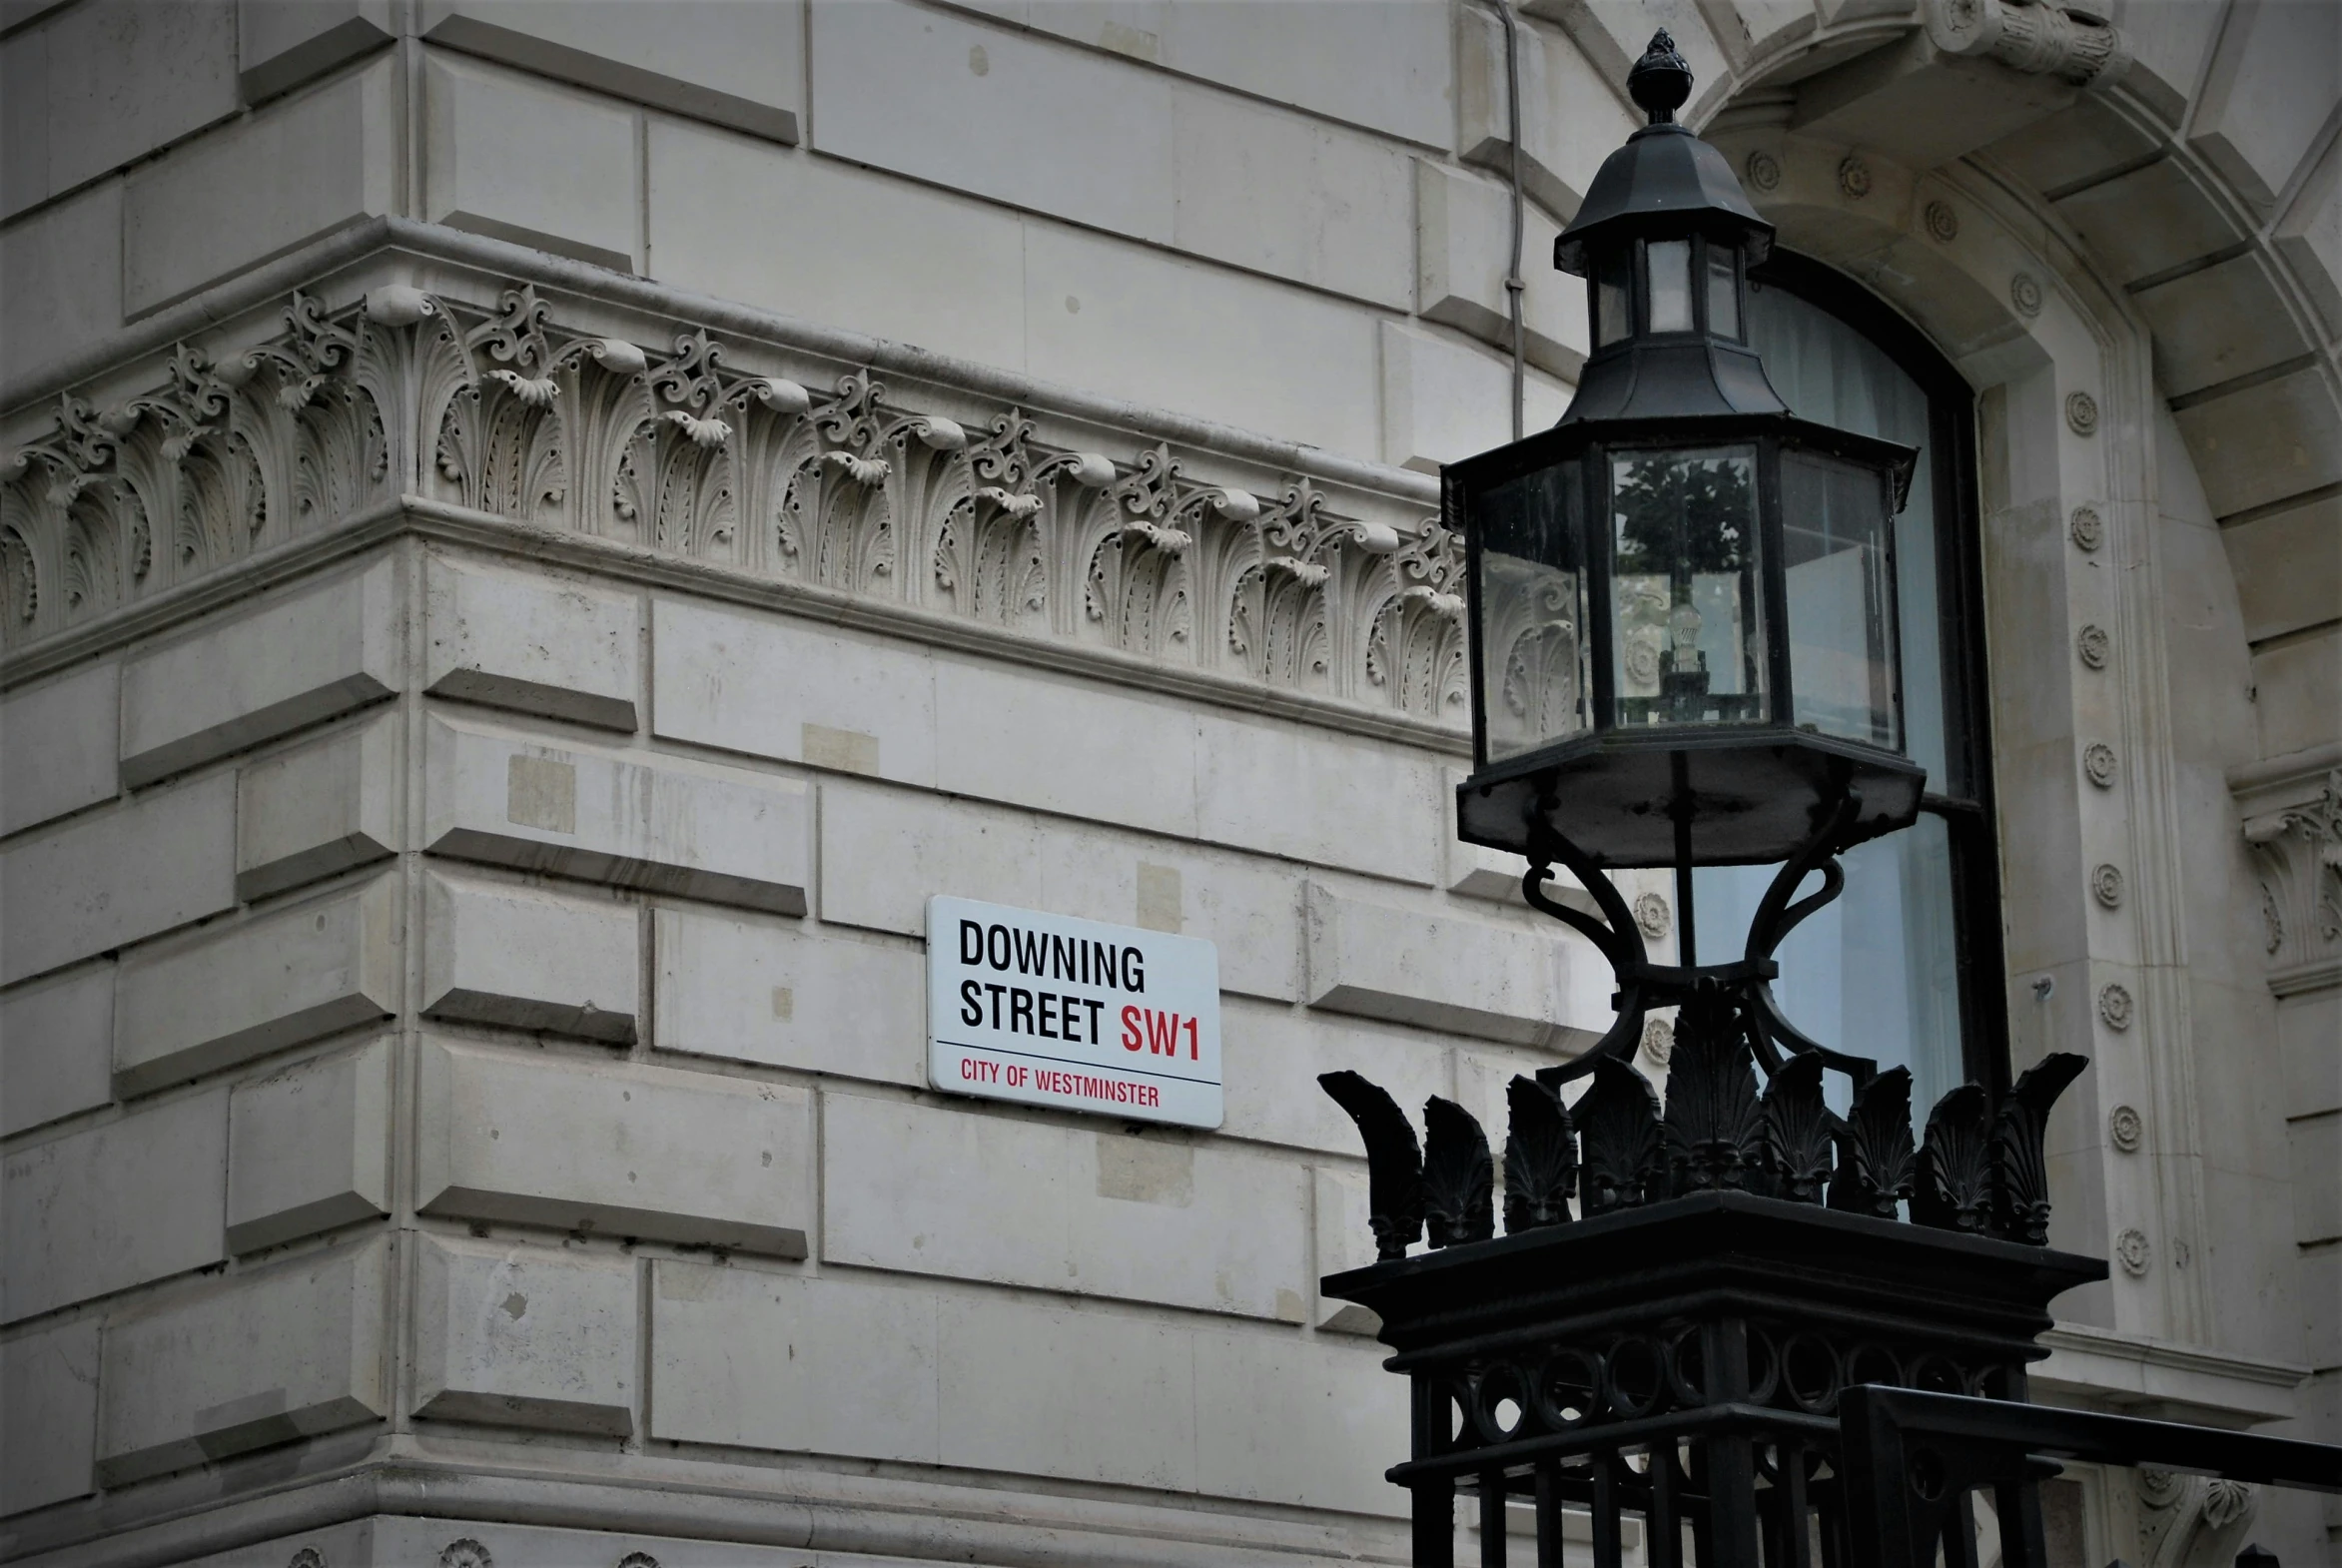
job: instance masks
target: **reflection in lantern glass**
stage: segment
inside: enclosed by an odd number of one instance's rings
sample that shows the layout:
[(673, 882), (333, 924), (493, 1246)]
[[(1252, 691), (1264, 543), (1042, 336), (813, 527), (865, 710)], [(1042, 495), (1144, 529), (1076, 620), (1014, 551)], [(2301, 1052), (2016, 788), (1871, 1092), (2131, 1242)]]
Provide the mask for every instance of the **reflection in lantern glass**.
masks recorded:
[(1766, 716), (1764, 634), (1760, 608), (1753, 448), (1618, 453), (1610, 460), (1615, 559), (1612, 618), (1617, 721), (1621, 726), (1761, 721)]
[(1481, 623), (1477, 646), (1484, 697), (1486, 758), (1491, 761), (1527, 752), (1578, 733), (1588, 726), (1589, 653), (1584, 640), (1583, 500), (1579, 465), (1570, 462), (1494, 486), (1480, 498), (1476, 514), (1480, 555)]
[(1690, 332), (1693, 328), (1691, 265), (1691, 244), (1689, 240), (1651, 241), (1647, 247), (1650, 299), (1650, 332)]

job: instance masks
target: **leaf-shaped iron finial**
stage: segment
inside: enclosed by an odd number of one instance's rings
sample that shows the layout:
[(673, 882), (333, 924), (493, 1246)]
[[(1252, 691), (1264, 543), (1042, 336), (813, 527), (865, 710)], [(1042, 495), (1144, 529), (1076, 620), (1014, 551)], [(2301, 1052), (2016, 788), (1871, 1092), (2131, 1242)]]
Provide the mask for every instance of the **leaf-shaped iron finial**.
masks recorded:
[(1432, 1096), (1425, 1104), (1425, 1148), (1422, 1184), (1430, 1244), (1435, 1248), (1487, 1239), (1494, 1234), (1492, 1160), (1485, 1136), (1477, 1121), (1457, 1104)]
[(1720, 987), (1705, 982), (1678, 1017), (1663, 1127), (1671, 1190), (1677, 1194), (1716, 1189), (1740, 1189), (1762, 1184), (1762, 1128), (1745, 1018), (1735, 1000)]
[(1640, 1072), (1606, 1057), (1596, 1064), (1593, 1084), (1572, 1111), (1581, 1136), (1580, 1213), (1586, 1217), (1640, 1204), (1664, 1183), (1658, 1098)]
[(1980, 1087), (1969, 1083), (1950, 1091), (1935, 1107), (1927, 1124), (1912, 1211), (1916, 1223), (1980, 1234), (1990, 1221), (1992, 1183), (1988, 1144), (1992, 1117), (1988, 1096)]
[(1578, 1164), (1571, 1117), (1554, 1089), (1528, 1077), (1515, 1076), (1508, 1085), (1509, 1128), (1505, 1154), (1505, 1227), (1508, 1234), (1567, 1222), (1571, 1217), (1569, 1201), (1577, 1181)]
[(2086, 1059), (2071, 1053), (2051, 1053), (2018, 1078), (1999, 1107), (1991, 1139), (1991, 1158), (1994, 1189), (1994, 1232), (2006, 1238), (2036, 1245), (2046, 1244), (2050, 1208), (2043, 1146), (2045, 1125), (2054, 1102), (2088, 1065)]
[(1369, 1220), (1380, 1261), (1404, 1258), (1408, 1247), (1423, 1235), (1423, 1158), (1413, 1129), (1386, 1092), (1355, 1073), (1347, 1070), (1319, 1075), (1320, 1087), (1353, 1119), (1365, 1144), (1369, 1176)]
[(1828, 1207), (1891, 1219), (1898, 1216), (1898, 1201), (1913, 1194), (1915, 1152), (1910, 1125), (1911, 1073), (1901, 1067), (1882, 1072), (1857, 1091), (1850, 1116), (1842, 1124), (1837, 1172), (1829, 1187)]
[(1793, 1202), (1820, 1203), (1833, 1167), (1833, 1150), (1840, 1122), (1827, 1108), (1822, 1091), (1823, 1060), (1811, 1052), (1794, 1053), (1771, 1078), (1762, 1103), (1765, 1152), (1774, 1194)]

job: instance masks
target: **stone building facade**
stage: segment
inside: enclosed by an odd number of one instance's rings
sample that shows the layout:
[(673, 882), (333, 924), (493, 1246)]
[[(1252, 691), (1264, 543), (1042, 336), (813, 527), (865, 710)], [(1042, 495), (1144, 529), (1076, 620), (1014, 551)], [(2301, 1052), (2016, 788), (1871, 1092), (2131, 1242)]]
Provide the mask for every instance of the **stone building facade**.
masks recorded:
[[(1514, 181), (1523, 232), (1520, 392), (1531, 428), (1557, 417), (1588, 347), (1581, 287), (1543, 264), (1597, 164), (1635, 124), (1618, 84), (1657, 24), (1699, 73), (1692, 113), (1793, 250), (1923, 338), (1970, 392), (1975, 613), (1946, 637), (1981, 650), (1997, 900), (1963, 954), (1972, 1032), (2017, 1068), (2058, 1047), (2093, 1059), (2055, 1124), (2058, 1244), (2116, 1259), (2112, 1280), (2062, 1301), (2046, 1397), (2342, 1440), (2342, 10), (2316, 0), (1525, 0), (1510, 18), (1478, 0), (9, 0), (0, 10), (0, 1557), (44, 1564), (1248, 1564), (1402, 1560), (1404, 1400), (1362, 1318), (1314, 1282), (1370, 1254), (1355, 1135), (1311, 1080), (1335, 1066), (1496, 1113), (1504, 1084), (1606, 1027), (1610, 978), (1590, 948), (1519, 906), (1516, 866), (1454, 842), (1450, 789), (1469, 761), (1457, 544), (1437, 526), (1436, 465), (1510, 436)], [(1203, 1133), (959, 1099), (928, 1085), (924, 910), (939, 893), (1210, 939), (1219, 957), (1226, 1121)], [(2065, 1562), (2224, 1563), (2248, 1535), (2293, 1564), (2342, 1561), (2336, 1504), (2152, 1474), (2080, 1471), (2052, 1495)], [(1659, 879), (1638, 903), (1655, 941), (1671, 924)]]

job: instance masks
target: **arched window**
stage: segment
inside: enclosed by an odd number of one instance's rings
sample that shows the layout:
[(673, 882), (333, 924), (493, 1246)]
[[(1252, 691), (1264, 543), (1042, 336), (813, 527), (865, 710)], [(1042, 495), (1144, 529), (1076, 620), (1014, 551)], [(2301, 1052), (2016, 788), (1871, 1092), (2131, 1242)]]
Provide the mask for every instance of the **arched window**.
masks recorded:
[[(1922, 1117), (1944, 1092), (1971, 1079), (1998, 1093), (2007, 1075), (1997, 870), (1989, 792), (1972, 392), (1915, 327), (1842, 275), (1805, 258), (1779, 251), (1752, 279), (1748, 330), (1775, 387), (1800, 416), (1919, 446), (1922, 455), (1896, 539), (1907, 749), (1929, 772), (1923, 813), (1914, 829), (1862, 845), (1845, 857), (1846, 892), (1784, 943), (1777, 992), (1790, 1019), (1825, 1045), (1913, 1070), (1915, 1108)], [(1700, 953), (1737, 952), (1772, 868), (1707, 868), (1697, 873), (1695, 901)]]

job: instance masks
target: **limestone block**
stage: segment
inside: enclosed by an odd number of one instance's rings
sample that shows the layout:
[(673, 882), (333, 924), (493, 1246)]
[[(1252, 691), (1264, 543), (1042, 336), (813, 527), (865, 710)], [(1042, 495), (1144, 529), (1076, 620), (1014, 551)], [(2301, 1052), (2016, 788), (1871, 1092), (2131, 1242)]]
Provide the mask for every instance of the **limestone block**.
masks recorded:
[(1173, 246), (1182, 251), (1404, 312), (1413, 296), (1406, 246), (1412, 217), (1407, 186), (1409, 156), (1385, 142), (1224, 95), (1180, 87), (1172, 96)]
[(15, 1152), (0, 1165), (0, 1321), (12, 1321), (224, 1259), (223, 1210), (227, 1094), (218, 1089)]
[(310, 1255), (273, 1269), (245, 1274), (192, 1298), (181, 1296), (106, 1327), (102, 1340), (98, 1468), (101, 1481), (110, 1486), (376, 1420), (390, 1413), (385, 1334), (390, 1243), (378, 1239), (366, 1245)]
[(2342, 334), (2342, 153), (2331, 144), (2274, 230), (2273, 242), (2316, 307), (2329, 333)]
[(424, 62), (426, 214), (432, 222), (553, 252), (623, 273), (636, 271), (639, 228), (638, 115), (629, 108), (435, 52)]
[(434, 715), (424, 726), (424, 846), (433, 853), (794, 915), (805, 912), (810, 792), (802, 783), (661, 757), (655, 764), (577, 748), (557, 747)]
[[(7, 342), (16, 374), (27, 374), (117, 330), (123, 321), (122, 267), (123, 183), (109, 179), (0, 230), (0, 338)], [(13, 81), (0, 82), (0, 117), (11, 118)], [(12, 40), (0, 44), (0, 68), (12, 61)], [(0, 166), (8, 160), (5, 146), (0, 144)]]
[(2125, 49), (2134, 59), (2121, 84), (2127, 93), (2147, 105), (2168, 127), (2179, 128), (2186, 118), (2188, 101), (2203, 80), (2206, 58), (2224, 22), (2224, 13), (2213, 8), (2179, 5), (2144, 4), (2123, 6), (2115, 17)]
[[(811, 142), (826, 154), (1158, 244), (1172, 243), (1174, 214), (1171, 81), (1113, 60), (1064, 49), (959, 16), (929, 12), (894, 0), (812, 0), (809, 32), (815, 121)], [(1060, 155), (1072, 145), (1085, 149), (1078, 161)], [(934, 127), (949, 124), (953, 135), (935, 136)]]
[(107, 1104), (112, 1098), (110, 1067), (113, 1030), (114, 963), (106, 961), (0, 995), (0, 1138)]
[(2338, 1185), (2331, 1175), (2342, 1168), (2342, 1113), (2331, 1112), (2318, 1116), (2294, 1118), (2288, 1122), (2294, 1213), (2293, 1241), (2304, 1247), (2342, 1239), (2342, 1185)]
[(639, 688), (640, 607), (638, 598), (541, 575), (506, 571), (432, 554), (424, 570), (424, 680), (433, 694), (629, 732), (637, 728), (636, 695)]
[(237, 776), (236, 888), (239, 899), (252, 901), (390, 856), (399, 845), (403, 792), (401, 715), (389, 713), (316, 742), (243, 766)]
[[(1442, 465), (1507, 442), (1510, 438), (1510, 367), (1508, 361), (1474, 346), (1386, 321), (1380, 329), (1383, 399), (1383, 461), (1432, 474)], [(1571, 390), (1532, 368), (1524, 378), (1524, 430), (1550, 428), (1568, 407)]]
[(2263, 259), (2248, 254), (2133, 294), (2152, 334), (2158, 389), (2169, 395), (2179, 395), (2259, 371), (2299, 356), (2310, 347), (2294, 324)]
[(1801, 84), (1790, 127), (1831, 144), (1871, 147), (1911, 169), (1932, 169), (2051, 118), (2074, 103), (2078, 89), (2054, 73), (2021, 74), (1989, 58), (1953, 56), (1940, 51), (1924, 30), (1911, 33), (1902, 43), (1869, 52), (1814, 75)]
[(514, 1055), (425, 1040), (420, 1077), (417, 1187), (423, 1211), (802, 1257), (814, 1202), (811, 1098), (803, 1089), (661, 1069), (606, 1066)]
[[(1510, 350), (1510, 304), (1504, 282), (1511, 265), (1509, 199), (1503, 188), (1448, 165), (1416, 160), (1416, 307), (1421, 316)], [(1558, 226), (1538, 211), (1527, 211), (1522, 259), (1525, 356), (1551, 374), (1575, 382), (1590, 347), (1583, 282), (1549, 266)]]
[(1197, 837), (1196, 775), (1199, 765), (1196, 719), (1185, 705), (1103, 683), (956, 660), (939, 660), (936, 669), (937, 783), (943, 790), (1185, 838)]
[(115, 796), (118, 790), (117, 768), (119, 667), (111, 662), (91, 666), (57, 680), (13, 693), (0, 706), (0, 835), (5, 835)]
[(1223, 999), (1221, 1028), (1226, 1111), (1222, 1132), (1230, 1137), (1350, 1157), (1363, 1154), (1356, 1128), (1316, 1083), (1318, 1074), (1345, 1069), (1357, 1071), (1387, 1089), (1399, 1105), (1417, 1111), (1429, 1095), (1453, 1096), (1449, 1053), (1444, 1042), (1405, 1029), (1334, 1018), (1290, 1008)]
[(0, 1514), (16, 1514), (94, 1491), (95, 1438), (98, 1405), (99, 1327), (92, 1316), (0, 1343)]
[[(1524, 20), (1516, 20), (1520, 107), (1521, 175), (1524, 192), (1556, 220), (1572, 220), (1604, 156), (1623, 142), (1638, 123), (1619, 96), (1620, 81), (1602, 81), (1590, 59), (1566, 38)], [(1502, 22), (1484, 7), (1464, 6), (1455, 12), (1461, 158), (1509, 181), (1511, 165), (1510, 84)], [(1549, 250), (1539, 257), (1538, 265), (1549, 265)]]
[(934, 660), (926, 650), (892, 639), (837, 632), (770, 615), (738, 612), (662, 595), (652, 599), (652, 730), (657, 737), (927, 786), (935, 780)]
[[(653, 271), (665, 283), (1008, 368), (1026, 364), (1023, 312), (1000, 302), (1022, 300), (1025, 274), (1024, 221), (1000, 207), (831, 161), (792, 156), (778, 147), (653, 117), (649, 126), (649, 239)], [(829, 237), (819, 247), (794, 243), (807, 232)]]
[(926, 1080), (925, 960), (917, 949), (826, 929), (818, 938), (782, 922), (741, 920), (695, 910), (660, 909), (652, 915), (657, 972), (653, 1043), (659, 1050), (922, 1087)]
[[(1194, 1333), (1167, 1323), (986, 1295), (954, 1295), (938, 1300), (939, 1448), (943, 1464), (1192, 1492), (1195, 1478)], [(1118, 1418), (1113, 1412), (1145, 1411), (1145, 1420)]]
[(649, 1434), (653, 1439), (928, 1463), (938, 1461), (938, 1302), (924, 1287), (864, 1283), (843, 1275), (811, 1279), (779, 1272), (660, 1259), (653, 1263)]
[(827, 922), (924, 937), (926, 900), (936, 893), (978, 898), (1019, 907), (1044, 908), (1043, 828), (1027, 813), (968, 807), (938, 796), (830, 783), (824, 785), (821, 817), (822, 917)]
[(2263, 756), (2282, 755), (2332, 741), (2335, 714), (2342, 706), (2342, 628), (2330, 627), (2308, 633), (2303, 640), (2284, 642), (2255, 654), (2251, 663)]
[(127, 175), (123, 201), (123, 291), (126, 310), (135, 314), (160, 308), (256, 263), (369, 216), (390, 211), (396, 199), (396, 120), (399, 98), (389, 60), (310, 94), (287, 98)]
[(1227, 992), (1290, 1001), (1298, 990), (1296, 880), (1287, 867), (1252, 857), (1164, 845), (1030, 815), (926, 795), (829, 784), (821, 813), (824, 921), (917, 937), (925, 934), (925, 904), (931, 894), (954, 894), (1104, 921), (1177, 931), (1212, 941), (1219, 949), (1221, 988)]
[(92, 815), (0, 850), (0, 986), (220, 913), (234, 904), (234, 779), (223, 774), (142, 798), (122, 808)]
[(1024, 279), (1024, 370), (1037, 377), (1349, 454), (1375, 451), (1381, 421), (1377, 392), (1377, 313), (1315, 292), (1165, 253), (1127, 240), (1034, 221), (1026, 226)]
[(29, 133), (33, 144), (13, 156), (2, 217), (122, 166), (235, 113), (235, 12), (228, 0), (194, 0), (162, 6), (131, 0), (103, 0), (62, 11), (6, 41), (8, 88), (32, 96), (9, 110), (9, 131)]
[(2220, 539), (2235, 578), (2246, 638), (2254, 642), (2332, 620), (2337, 605), (2342, 605), (2342, 495), (2328, 494), (2303, 500), (2301, 504), (2230, 524), (2220, 530)]
[(636, 1038), (640, 963), (640, 912), (630, 903), (569, 896), (433, 871), (424, 879), (423, 1012), (431, 1018), (557, 1033), (627, 1045)]
[(2242, 238), (2217, 200), (2184, 161), (2166, 157), (2062, 196), (2054, 205), (2059, 215), (2072, 225), (2113, 276), (2125, 282), (2161, 273), (2228, 247)]
[(2342, 990), (2328, 988), (2284, 998), (2277, 1007), (2277, 1037), (2283, 1066), (2282, 1099), (2292, 1115), (2308, 1115), (2342, 1110), (2342, 1051), (2335, 1050), (2335, 1042), (2342, 1039)]
[[(1196, 1489), (1211, 1494), (1363, 1515), (1402, 1516), (1409, 1506), (1407, 1492), (1386, 1482), (1383, 1473), (1406, 1457), (1409, 1395), (1405, 1381), (1382, 1368), (1383, 1347), (1327, 1337), (1296, 1341), (1284, 1335), (1232, 1330), (1194, 1334)], [(1278, 1421), (1261, 1419), (1266, 1410), (1307, 1417), (1313, 1440), (1294, 1443)]]
[(1196, 753), (1197, 836), (1210, 841), (1425, 886), (1436, 882), (1439, 856), (1431, 834), (1451, 810), (1438, 798), (1444, 771), (1429, 754), (1408, 754), (1390, 743), (1352, 739), (1280, 720), (1225, 717), (1208, 712), (1198, 717)]
[(176, 943), (131, 952), (120, 965), (115, 1006), (114, 1085), (119, 1096), (135, 1096), (391, 1015), (398, 1007), (403, 966), (401, 956), (402, 898), (397, 879), (384, 877), (260, 916), (202, 931)]
[[(1361, 1170), (1348, 1167), (1318, 1167), (1312, 1172), (1314, 1227), (1313, 1280), (1374, 1263), (1378, 1257), (1369, 1224), (1370, 1206), (1366, 1174)], [(1380, 1315), (1364, 1307), (1320, 1292), (1316, 1295), (1313, 1324), (1317, 1329), (1371, 1335), (1380, 1331)]]
[(51, 193), (48, 152), (48, 43), (46, 30), (34, 26), (0, 41), (0, 129), (6, 132), (0, 139), (0, 216), (12, 216), (46, 199)]
[(1354, 0), (1337, 8), (1301, 9), (1273, 0), (1225, 0), (1202, 7), (1170, 0), (989, 0), (981, 8), (1001, 19), (1263, 99), (1424, 145), (1446, 148), (1454, 135), (1448, 99), (1450, 72), (1445, 7), (1436, 0)]
[(385, 559), (360, 572), (308, 588), (145, 653), (126, 664), (122, 679), (122, 776), (134, 788), (390, 695), (401, 685), (402, 625), (394, 563)]
[(96, 1447), (98, 1443), (98, 1319), (84, 1318), (0, 1343), (0, 1514), (17, 1514), (96, 1491)]
[(631, 1258), (569, 1255), (538, 1247), (486, 1248), (460, 1245), (425, 1236), (417, 1244), (415, 1415), (624, 1436), (633, 1430), (632, 1389), (636, 1352), (636, 1265)]
[(2266, 206), (2288, 187), (2305, 157), (2316, 148), (2342, 90), (2342, 11), (2316, 0), (2280, 0), (2255, 7), (2224, 31), (2189, 125), (2189, 140), (2247, 199)]
[[(1526, 0), (1521, 9), (1531, 17), (1557, 23), (1590, 64), (1596, 77), (1616, 91), (1658, 27), (1668, 29), (1695, 73), (1696, 90), (1710, 88), (1723, 78), (1727, 59), (1696, 0)], [(1698, 124), (1696, 114), (1685, 114), (1685, 121)], [(1701, 99), (1694, 99), (1693, 110), (1701, 108)]]
[(2315, 365), (2207, 400), (2174, 407), (2173, 414), (2195, 459), (2207, 498), (2218, 517), (2285, 499), (2342, 481), (2342, 417)]
[(230, 1099), (227, 1233), (229, 1249), (242, 1253), (389, 1212), (389, 1169), (392, 1050), (390, 1040), (379, 1040), (356, 1051), (305, 1063), (267, 1080), (235, 1086)]
[(805, 19), (801, 0), (742, 6), (729, 0), (670, 0), (655, 8), (612, 5), (593, 0), (431, 0), (421, 8), (425, 40), (658, 108), (785, 143), (798, 141)]
[(1314, 1007), (1522, 1045), (1560, 1046), (1573, 1031), (1598, 1034), (1609, 1026), (1610, 976), (1590, 945), (1521, 930), (1377, 904), (1312, 883), (1304, 894), (1307, 1000)]
[[(1296, 1322), (1305, 1314), (1304, 1173), (1296, 1166), (1214, 1145), (1010, 1120), (959, 1110), (830, 1093), (824, 1105), (824, 1260), (1102, 1295)], [(1231, 1228), (1224, 1216), (1241, 1211), (1247, 1221)]]
[(324, 74), (390, 42), (395, 28), (390, 0), (239, 0), (237, 34), (240, 93), (246, 103), (256, 103)]
[[(2027, 186), (2052, 195), (2087, 188), (2158, 156), (2162, 146), (2150, 124), (2118, 114), (2101, 95), (2084, 94), (2067, 108), (1992, 145), (1985, 151), (1992, 159), (2005, 163)], [(2132, 41), (2137, 8), (2117, 23), (2126, 46)], [(2135, 71), (2122, 79), (2126, 88), (2137, 83)]]

